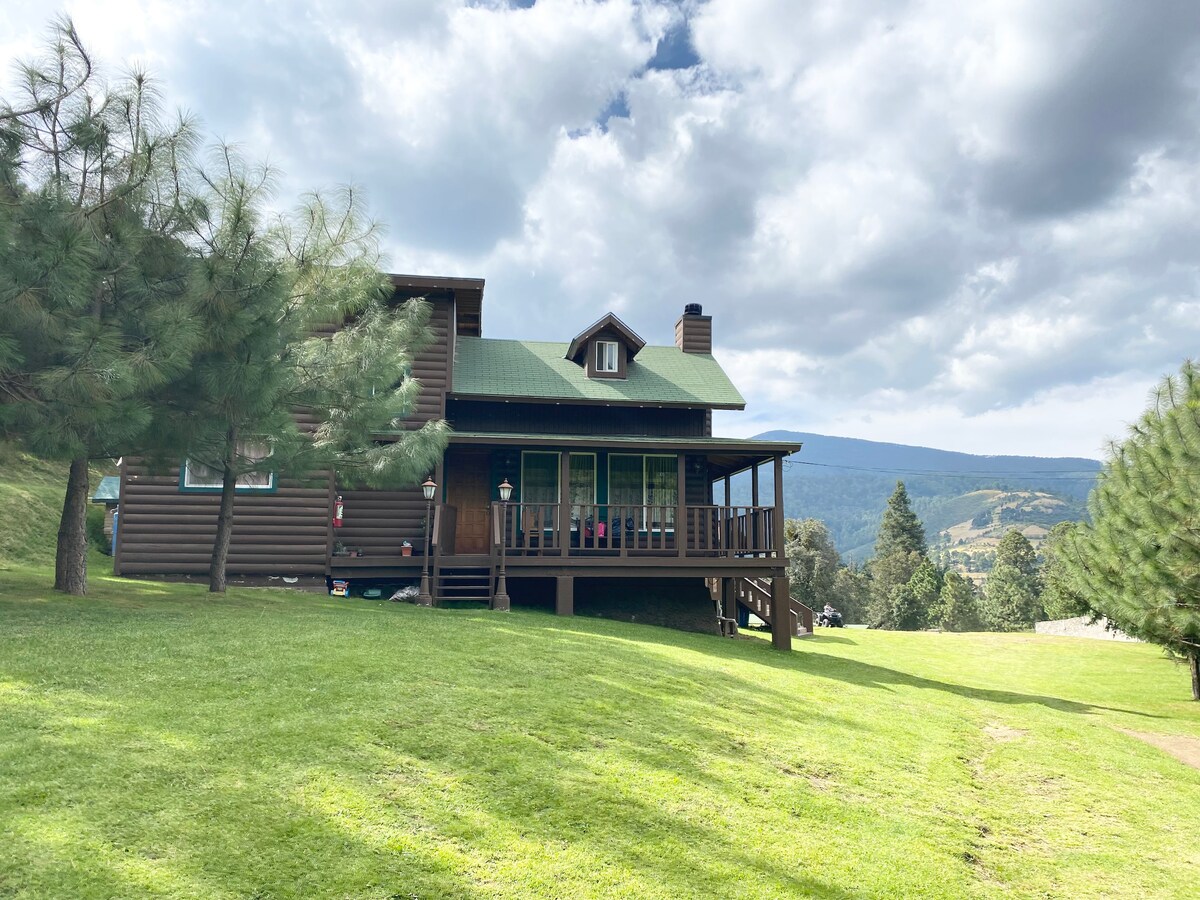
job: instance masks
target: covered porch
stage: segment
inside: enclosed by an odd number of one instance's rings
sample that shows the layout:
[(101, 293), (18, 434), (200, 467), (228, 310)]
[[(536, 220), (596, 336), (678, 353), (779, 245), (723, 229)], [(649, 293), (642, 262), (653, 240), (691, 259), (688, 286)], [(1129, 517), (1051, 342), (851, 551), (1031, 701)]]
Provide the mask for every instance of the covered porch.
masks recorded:
[[(506, 579), (554, 579), (558, 613), (572, 614), (575, 579), (693, 579), (709, 585), (723, 617), (733, 619), (739, 602), (771, 624), (777, 646), (790, 645), (790, 636), (807, 622), (806, 610), (792, 609), (787, 590), (783, 505), (783, 461), (799, 444), (694, 436), (542, 435), (456, 431), (437, 471), (425, 511), (428, 530), (410, 556), (380, 555), (334, 561), (332, 571), (343, 577), (421, 577), (422, 601), (435, 605), (444, 600), (478, 600), (500, 609), (509, 607)], [(732, 503), (732, 478), (749, 472), (750, 504)], [(774, 477), (767, 497), (761, 471), (768, 466)], [(782, 616), (771, 616), (772, 608), (788, 609)]]
[[(514, 558), (610, 560), (616, 565), (634, 557), (714, 559), (783, 558), (782, 458), (800, 448), (796, 444), (703, 437), (618, 437), (583, 435), (538, 436), (497, 433), (455, 433), (442, 468), (441, 525), (434, 541), (438, 554), (449, 556), (505, 553)], [(731, 478), (744, 471), (750, 471), (751, 503), (738, 506), (731, 503)], [(774, 469), (772, 497), (761, 497), (759, 472), (764, 465)], [(501, 484), (512, 486), (506, 502), (501, 496)]]

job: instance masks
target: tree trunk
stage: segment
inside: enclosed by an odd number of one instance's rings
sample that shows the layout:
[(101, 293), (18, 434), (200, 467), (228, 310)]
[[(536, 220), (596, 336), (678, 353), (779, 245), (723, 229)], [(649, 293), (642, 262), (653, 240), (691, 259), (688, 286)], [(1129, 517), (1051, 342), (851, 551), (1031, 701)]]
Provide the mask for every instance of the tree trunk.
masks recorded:
[(68, 481), (57, 538), (54, 589), (75, 596), (86, 595), (87, 575), (87, 546), (86, 517), (89, 494), (89, 466), (87, 457), (71, 460)]
[(235, 467), (236, 432), (232, 427), (227, 434), (227, 443), (223, 468), (222, 491), (209, 574), (210, 583), (209, 592), (223, 593), (226, 589), (226, 569), (232, 532), (234, 504), (237, 475)]
[(1192, 648), (1189, 653), (1189, 663), (1193, 700), (1200, 701), (1200, 650)]

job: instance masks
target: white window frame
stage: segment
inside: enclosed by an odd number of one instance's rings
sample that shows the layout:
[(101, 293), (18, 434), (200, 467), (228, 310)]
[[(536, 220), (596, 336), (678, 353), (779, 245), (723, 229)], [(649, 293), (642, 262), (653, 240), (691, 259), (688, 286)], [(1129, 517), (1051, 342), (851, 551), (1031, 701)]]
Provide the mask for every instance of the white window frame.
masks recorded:
[[(640, 457), (642, 461), (642, 486), (641, 491), (643, 508), (641, 530), (647, 530), (647, 526), (651, 525), (649, 511), (650, 504), (648, 500), (648, 474), (646, 461), (651, 458), (672, 459), (678, 465), (678, 454), (644, 453), (608, 453), (608, 484), (611, 498), (612, 474), (612, 458), (617, 457)], [(673, 532), (675, 525), (674, 521), (668, 523), (664, 523), (666, 532)], [(684, 486), (677, 486), (678, 492)], [(677, 494), (676, 507), (679, 499)]]
[[(619, 373), (619, 343), (615, 341), (605, 341), (597, 340), (595, 344), (596, 350), (595, 369), (597, 373), (614, 374)], [(606, 367), (606, 364), (611, 351), (611, 367)]]
[[(194, 462), (190, 459), (184, 459), (181, 487), (187, 490), (222, 490), (223, 482), (221, 472), (206, 465)], [(276, 487), (276, 476), (274, 472), (260, 473), (262, 472), (240, 474), (235, 483), (235, 489), (242, 492), (263, 491), (273, 491)], [(236, 452), (239, 457), (258, 459), (266, 459), (270, 454), (269, 447), (263, 456), (252, 456), (246, 451), (251, 447), (265, 448), (265, 445), (238, 441)], [(248, 483), (244, 480), (254, 475), (267, 474), (266, 484)], [(200, 466), (213, 474), (207, 477), (192, 470), (194, 466)]]

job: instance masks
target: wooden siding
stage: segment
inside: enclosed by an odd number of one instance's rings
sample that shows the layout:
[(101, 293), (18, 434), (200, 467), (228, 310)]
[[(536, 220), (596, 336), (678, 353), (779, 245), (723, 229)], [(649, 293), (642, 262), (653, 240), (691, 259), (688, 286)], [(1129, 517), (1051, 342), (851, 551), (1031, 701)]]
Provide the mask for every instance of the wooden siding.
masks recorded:
[(413, 359), (412, 376), (421, 381), (421, 390), (413, 413), (405, 419), (403, 424), (406, 429), (414, 429), (429, 421), (445, 417), (445, 395), (450, 381), (453, 358), (452, 343), (453, 299), (429, 299), (432, 310), (430, 325), (434, 335), (433, 343)]
[[(154, 475), (134, 460), (124, 466), (120, 524), (118, 532), (119, 555), (116, 566), (118, 574), (204, 574), (208, 572), (220, 498), (219, 493), (197, 493), (180, 491), (178, 468)], [(319, 575), (325, 572), (327, 537), (331, 513), (327, 477), (318, 483), (283, 480), (274, 492), (238, 493), (234, 506), (234, 523), (228, 566), (229, 574), (282, 575)]]
[(495, 432), (511, 434), (557, 434), (654, 436), (705, 436), (710, 428), (708, 417), (703, 409), (651, 408), (535, 403), (513, 403), (452, 399), (447, 402), (446, 418), (457, 432)]
[(685, 352), (707, 354), (712, 352), (712, 321), (710, 316), (704, 316), (684, 315), (676, 322), (675, 339), (676, 346)]
[[(688, 507), (699, 506), (707, 506), (713, 504), (712, 481), (705, 457), (685, 455), (685, 503)], [(686, 527), (689, 543), (694, 544), (702, 538), (707, 542), (708, 534), (707, 528), (702, 526), (703, 534), (698, 536), (690, 516)]]
[[(625, 336), (617, 329), (609, 327), (598, 330), (587, 342), (585, 346), (584, 363), (585, 371), (588, 378), (602, 378), (623, 380), (627, 378), (628, 361), (631, 354), (631, 349)], [(617, 372), (600, 372), (596, 366), (597, 343), (601, 341), (615, 343), (617, 347)]]
[(411, 489), (394, 491), (374, 490), (340, 490), (344, 505), (343, 526), (334, 530), (334, 539), (349, 548), (362, 548), (365, 558), (376, 556), (400, 556), (402, 543), (406, 540), (412, 544), (415, 554), (420, 554), (424, 538), (423, 522), (427, 506), (419, 486)]
[(482, 288), (475, 290), (460, 288), (455, 291), (456, 299), (456, 334), (465, 336), (482, 337)]

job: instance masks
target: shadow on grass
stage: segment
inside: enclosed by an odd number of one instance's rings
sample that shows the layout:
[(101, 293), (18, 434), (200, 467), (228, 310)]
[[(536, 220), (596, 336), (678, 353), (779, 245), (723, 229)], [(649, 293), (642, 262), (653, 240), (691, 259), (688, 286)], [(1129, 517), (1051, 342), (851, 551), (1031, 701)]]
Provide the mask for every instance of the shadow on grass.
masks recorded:
[[(785, 695), (748, 689), (744, 678), (715, 679), (707, 665), (649, 655), (626, 637), (629, 626), (604, 624), (617, 634), (576, 635), (545, 627), (555, 619), (476, 613), (477, 622), (406, 607), (381, 607), (376, 615), (347, 616), (345, 607), (307, 598), (295, 604), (186, 595), (163, 600), (147, 591), (120, 604), (71, 600), (18, 611), (23, 637), (0, 670), (18, 689), (0, 717), (0, 771), (0, 820), (12, 822), (2, 867), (60, 897), (168, 893), (294, 896), (601, 896), (609, 892), (650, 896), (797, 895), (849, 900), (857, 893), (808, 875), (779, 809), (768, 827), (747, 795), (737, 735), (755, 715), (769, 716)], [(781, 791), (805, 792), (775, 775)]]
[[(899, 687), (934, 690), (971, 700), (1005, 704), (1036, 704), (1060, 711), (1083, 714), (1099, 711), (1114, 712), (1148, 718), (1164, 718), (1153, 713), (1044, 695), (975, 687), (933, 679), (874, 664), (848, 658), (804, 653), (804, 640), (799, 641), (791, 654), (779, 653), (766, 644), (755, 641), (739, 641), (701, 636), (696, 640), (706, 642), (693, 648), (703, 652), (707, 649), (718, 656), (732, 656), (774, 669), (793, 671), (834, 679), (857, 686), (888, 690)], [(629, 638), (637, 643), (676, 647), (683, 641), (650, 634), (648, 627), (645, 632)], [(817, 640), (832, 643), (859, 644), (851, 638), (817, 636)], [(550, 630), (572, 631), (568, 626), (559, 626)]]

